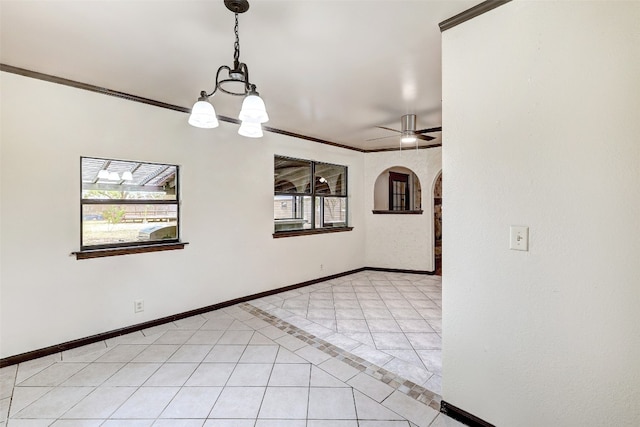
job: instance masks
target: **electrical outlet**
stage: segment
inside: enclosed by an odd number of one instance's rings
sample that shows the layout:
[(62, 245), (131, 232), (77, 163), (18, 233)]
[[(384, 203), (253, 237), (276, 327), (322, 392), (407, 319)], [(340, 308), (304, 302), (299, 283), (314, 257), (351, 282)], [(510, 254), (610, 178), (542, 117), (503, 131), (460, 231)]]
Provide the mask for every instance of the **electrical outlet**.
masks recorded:
[(323, 268), (323, 264), (320, 264), (320, 269), (322, 272)]
[(140, 299), (134, 301), (134, 313), (144, 312), (144, 300)]

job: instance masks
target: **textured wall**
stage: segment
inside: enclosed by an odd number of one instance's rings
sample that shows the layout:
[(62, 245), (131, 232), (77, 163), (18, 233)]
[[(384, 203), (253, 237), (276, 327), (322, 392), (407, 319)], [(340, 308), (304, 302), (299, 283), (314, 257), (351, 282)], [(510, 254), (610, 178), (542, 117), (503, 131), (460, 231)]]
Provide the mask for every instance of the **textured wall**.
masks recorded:
[[(640, 26), (640, 2), (543, 2), (511, 2), (443, 33), (444, 224), (443, 259), (443, 399), (499, 426), (640, 426), (640, 142)], [(509, 225), (530, 226), (530, 251), (521, 253), (509, 249)]]
[[(1, 358), (287, 285), (362, 267), (364, 263), (363, 154), (270, 133), (258, 140), (237, 136), (237, 126), (224, 123), (212, 131), (188, 127), (185, 114), (1, 72), (1, 157), (0, 290)], [(69, 254), (79, 248), (80, 155), (179, 164), (181, 168), (181, 190), (182, 238), (190, 244), (183, 250), (130, 255), (78, 261)], [(277, 154), (349, 166), (350, 223), (355, 228), (351, 232), (273, 239), (273, 158)], [(145, 312), (133, 314), (133, 300), (145, 299)]]
[[(438, 173), (441, 169), (441, 148), (372, 153), (365, 155), (364, 182), (364, 211), (366, 227), (366, 265), (372, 267), (378, 267), (433, 271), (433, 246), (434, 242), (433, 227), (433, 184)], [(387, 169), (400, 166), (410, 169), (418, 176), (421, 184), (423, 215), (373, 214), (375, 183), (380, 174)]]

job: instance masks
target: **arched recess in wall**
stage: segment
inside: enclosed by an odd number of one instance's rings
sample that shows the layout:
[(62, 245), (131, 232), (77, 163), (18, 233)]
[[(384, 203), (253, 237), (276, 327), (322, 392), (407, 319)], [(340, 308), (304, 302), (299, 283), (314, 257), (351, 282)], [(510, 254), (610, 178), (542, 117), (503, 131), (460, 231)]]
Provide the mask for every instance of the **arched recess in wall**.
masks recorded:
[(420, 181), (417, 175), (411, 169), (400, 166), (394, 166), (383, 171), (377, 178), (374, 185), (373, 209), (373, 213), (422, 213), (422, 193)]

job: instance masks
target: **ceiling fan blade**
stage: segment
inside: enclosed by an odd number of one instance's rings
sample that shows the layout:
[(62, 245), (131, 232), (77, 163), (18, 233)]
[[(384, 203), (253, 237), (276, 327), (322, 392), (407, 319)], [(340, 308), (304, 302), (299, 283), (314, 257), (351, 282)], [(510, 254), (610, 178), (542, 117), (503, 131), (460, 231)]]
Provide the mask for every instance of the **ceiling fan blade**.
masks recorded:
[(420, 148), (426, 149), (440, 147), (442, 146), (442, 143), (436, 143), (438, 144), (428, 145), (420, 146)]
[(416, 134), (415, 136), (419, 139), (422, 140), (430, 141), (435, 139), (436, 138), (431, 136), (425, 135)]
[(438, 132), (442, 131), (442, 127), (433, 127), (435, 128), (431, 128), (418, 130), (415, 131), (416, 134), (421, 134), (434, 132)]
[(390, 135), (388, 136), (375, 138), (364, 140), (367, 141), (372, 141), (384, 139), (389, 138), (396, 138), (399, 136), (395, 135)]
[(401, 133), (402, 132), (394, 129), (393, 129), (385, 127), (380, 126), (376, 126), (376, 128), (384, 129), (387, 130), (392, 131), (397, 133)]

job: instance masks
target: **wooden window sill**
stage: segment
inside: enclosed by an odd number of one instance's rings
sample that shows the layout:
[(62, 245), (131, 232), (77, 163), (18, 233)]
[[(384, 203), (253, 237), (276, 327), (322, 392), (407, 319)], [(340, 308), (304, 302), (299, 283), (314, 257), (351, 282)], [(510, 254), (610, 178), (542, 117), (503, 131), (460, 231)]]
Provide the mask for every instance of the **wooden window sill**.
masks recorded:
[(419, 215), (423, 214), (423, 210), (408, 210), (400, 211), (380, 210), (372, 210), (373, 215), (374, 214), (396, 214), (415, 215)]
[(273, 238), (277, 238), (290, 237), (329, 233), (344, 232), (353, 230), (353, 227), (337, 227), (333, 228), (322, 228), (318, 229), (298, 230), (293, 230), (274, 232), (273, 234)]
[(161, 243), (145, 245), (124, 247), (101, 249), (84, 250), (73, 252), (70, 255), (75, 255), (77, 260), (104, 257), (116, 256), (132, 254), (152, 252), (183, 249), (189, 243), (185, 242), (173, 242), (171, 243)]

